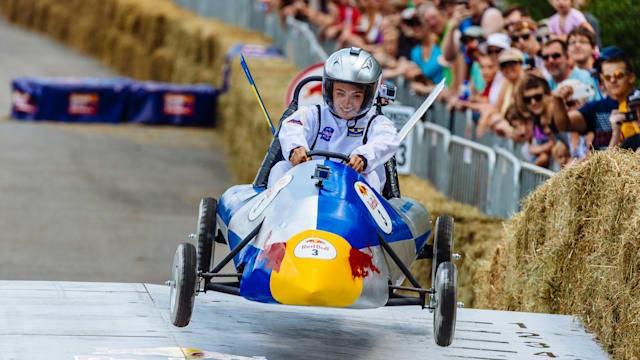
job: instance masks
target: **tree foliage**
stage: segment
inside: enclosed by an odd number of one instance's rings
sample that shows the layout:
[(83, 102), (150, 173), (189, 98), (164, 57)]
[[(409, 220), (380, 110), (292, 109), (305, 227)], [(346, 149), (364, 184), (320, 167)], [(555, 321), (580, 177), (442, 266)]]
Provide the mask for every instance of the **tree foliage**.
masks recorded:
[[(636, 74), (640, 74), (640, 42), (637, 35), (640, 30), (640, 0), (593, 0), (587, 4), (583, 11), (588, 12), (595, 16), (599, 23), (601, 30), (601, 35), (603, 46), (615, 45), (621, 47), (628, 54), (634, 65)], [(554, 10), (546, 0), (509, 0), (508, 3), (522, 5), (528, 9), (532, 17), (537, 20), (553, 15)]]

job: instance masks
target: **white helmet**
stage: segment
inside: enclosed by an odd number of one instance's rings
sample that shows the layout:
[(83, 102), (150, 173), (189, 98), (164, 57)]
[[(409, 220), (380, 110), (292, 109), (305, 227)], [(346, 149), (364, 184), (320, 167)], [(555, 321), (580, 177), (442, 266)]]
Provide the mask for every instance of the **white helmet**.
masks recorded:
[(360, 116), (368, 112), (374, 103), (381, 77), (382, 69), (377, 60), (369, 53), (359, 48), (352, 47), (339, 50), (330, 55), (324, 65), (322, 93), (324, 101), (328, 105), (331, 112), (335, 115), (336, 113), (333, 102), (333, 86), (335, 82), (341, 82), (354, 84), (362, 86), (365, 94), (363, 103), (356, 116)]

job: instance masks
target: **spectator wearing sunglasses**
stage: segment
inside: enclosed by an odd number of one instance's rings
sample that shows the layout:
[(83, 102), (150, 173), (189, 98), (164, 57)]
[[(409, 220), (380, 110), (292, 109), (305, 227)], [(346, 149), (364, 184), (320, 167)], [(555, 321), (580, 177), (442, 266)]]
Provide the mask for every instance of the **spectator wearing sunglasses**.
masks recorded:
[(489, 129), (493, 129), (503, 121), (509, 107), (513, 104), (513, 100), (515, 96), (516, 89), (520, 81), (524, 76), (524, 71), (522, 67), (522, 63), (524, 58), (522, 52), (513, 48), (503, 50), (499, 57), (500, 71), (504, 77), (504, 80), (495, 106), (485, 109), (481, 115), (476, 132), (479, 138)]
[(551, 126), (556, 104), (552, 98), (551, 91), (547, 82), (544, 78), (533, 73), (528, 73), (518, 86), (515, 100), (516, 106), (521, 112), (531, 116), (534, 124), (534, 131), (533, 138), (529, 146), (529, 152), (534, 159), (533, 162), (537, 166), (548, 167), (550, 163), (552, 150), (555, 142)]
[[(489, 103), (496, 104), (504, 78), (502, 72), (498, 71), (499, 63), (499, 57), (502, 52), (510, 48), (510, 39), (505, 33), (495, 33), (488, 36), (486, 43), (482, 45), (481, 49), (484, 56), (479, 58), (476, 62), (480, 65), (480, 70), (485, 81), (484, 89), (478, 87), (476, 90), (482, 93), (482, 96), (487, 99)], [(491, 76), (487, 75), (491, 72)]]
[(544, 66), (544, 63), (539, 54), (541, 46), (536, 37), (537, 25), (532, 21), (526, 19), (511, 26), (510, 39), (511, 37), (511, 46), (516, 48), (523, 52), (525, 57), (525, 68), (530, 69), (537, 69), (541, 71), (545, 77), (549, 76)]
[[(569, 59), (567, 53), (567, 46), (565, 42), (558, 38), (547, 41), (543, 46), (541, 54), (546, 69), (549, 75), (547, 78), (551, 90), (555, 90), (560, 83), (568, 79), (572, 79), (577, 80), (594, 89), (594, 94), (596, 94), (595, 90), (597, 86), (588, 71), (575, 67), (572, 68), (569, 63)], [(595, 96), (588, 100), (596, 100)]]
[[(595, 63), (607, 94), (605, 99), (588, 102), (578, 110), (568, 111), (560, 106), (557, 116), (553, 118), (555, 126), (559, 131), (576, 131), (583, 134), (589, 131), (594, 131), (593, 147), (596, 151), (608, 148), (612, 135), (612, 128), (609, 118), (613, 110), (618, 109), (619, 103), (625, 102), (628, 95), (632, 92), (636, 77), (629, 59), (623, 51), (616, 47), (603, 49), (601, 58)], [(554, 94), (557, 102), (561, 104), (572, 97), (572, 87), (562, 87), (557, 88)]]
[(614, 147), (620, 145), (621, 148), (636, 150), (640, 147), (640, 89), (636, 89), (627, 97), (624, 112), (619, 110), (614, 110), (609, 118), (613, 131), (609, 147)]

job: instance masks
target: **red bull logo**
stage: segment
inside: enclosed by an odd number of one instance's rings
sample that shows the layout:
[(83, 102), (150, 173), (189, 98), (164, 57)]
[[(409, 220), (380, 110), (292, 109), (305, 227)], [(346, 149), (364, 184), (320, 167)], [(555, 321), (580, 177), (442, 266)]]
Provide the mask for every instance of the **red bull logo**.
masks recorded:
[(195, 106), (195, 99), (193, 95), (181, 94), (166, 94), (164, 97), (164, 104), (163, 111), (166, 115), (183, 116), (190, 116), (194, 114)]
[(323, 260), (331, 260), (335, 258), (337, 254), (335, 247), (329, 242), (325, 240), (318, 238), (308, 238), (301, 241), (296, 247), (294, 251), (294, 255), (298, 258), (305, 258)]
[(99, 97), (98, 93), (72, 93), (69, 97), (68, 113), (72, 115), (95, 115), (98, 113)]

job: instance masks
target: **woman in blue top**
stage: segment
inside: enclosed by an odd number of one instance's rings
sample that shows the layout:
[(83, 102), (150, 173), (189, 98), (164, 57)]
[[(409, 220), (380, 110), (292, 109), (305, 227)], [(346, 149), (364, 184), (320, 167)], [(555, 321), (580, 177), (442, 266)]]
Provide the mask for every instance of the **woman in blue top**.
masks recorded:
[(440, 47), (435, 42), (435, 35), (429, 30), (427, 26), (423, 24), (421, 28), (421, 33), (420, 38), (422, 39), (421, 44), (414, 47), (411, 52), (411, 61), (418, 65), (423, 75), (432, 82), (437, 84), (443, 79), (445, 68), (440, 64), (438, 60), (442, 53)]

